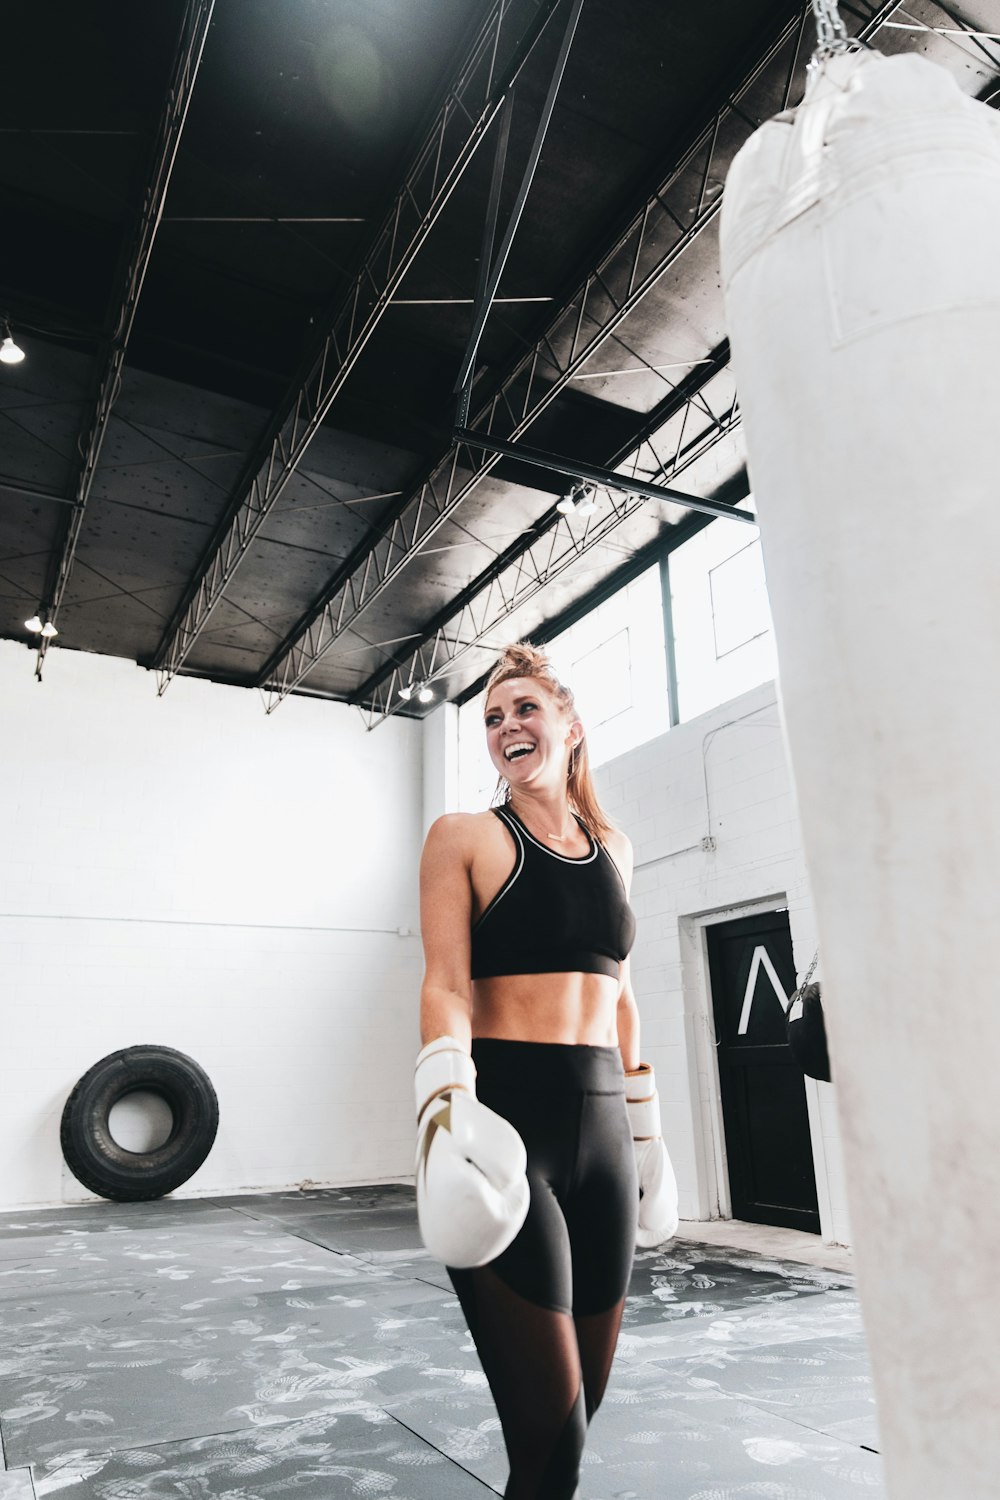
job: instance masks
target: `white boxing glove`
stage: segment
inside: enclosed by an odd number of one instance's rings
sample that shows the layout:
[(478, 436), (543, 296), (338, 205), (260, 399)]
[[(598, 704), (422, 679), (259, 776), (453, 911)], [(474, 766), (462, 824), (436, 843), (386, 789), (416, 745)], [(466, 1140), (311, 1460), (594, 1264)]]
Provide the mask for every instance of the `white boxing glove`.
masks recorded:
[(633, 1139), (638, 1176), (640, 1197), (636, 1243), (641, 1248), (652, 1248), (673, 1237), (679, 1225), (678, 1194), (675, 1176), (661, 1132), (659, 1101), (653, 1068), (641, 1063), (638, 1069), (626, 1072), (626, 1103)]
[(485, 1265), (506, 1249), (523, 1225), (529, 1202), (525, 1147), (515, 1127), (475, 1098), (475, 1068), (470, 1056), (453, 1037), (441, 1036), (424, 1047), (417, 1057), (415, 1078), (418, 1131), (415, 1174), (419, 1228), (426, 1248), (447, 1266), (467, 1268)]

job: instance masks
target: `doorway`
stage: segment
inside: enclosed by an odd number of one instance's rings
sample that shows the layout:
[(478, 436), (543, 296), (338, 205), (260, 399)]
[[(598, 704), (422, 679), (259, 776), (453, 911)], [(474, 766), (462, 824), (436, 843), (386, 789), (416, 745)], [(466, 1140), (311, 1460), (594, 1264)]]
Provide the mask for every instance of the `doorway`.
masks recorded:
[(708, 957), (732, 1211), (736, 1219), (820, 1233), (820, 1218), (804, 1081), (786, 1041), (785, 1004), (795, 987), (795, 973), (787, 911), (773, 910), (707, 927)]

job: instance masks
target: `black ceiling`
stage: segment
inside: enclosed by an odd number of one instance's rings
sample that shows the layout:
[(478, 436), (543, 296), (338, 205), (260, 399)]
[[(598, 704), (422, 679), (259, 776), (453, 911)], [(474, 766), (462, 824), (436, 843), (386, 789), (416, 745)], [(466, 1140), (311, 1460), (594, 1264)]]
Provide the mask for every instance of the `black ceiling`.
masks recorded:
[[(602, 490), (595, 515), (565, 519), (553, 507), (570, 478), (455, 441), (455, 380), (468, 342), (498, 137), (510, 128), (498, 207), (497, 242), (509, 220), (576, 0), (117, 0), (15, 0), (5, 8), (5, 80), (0, 112), (0, 198), (4, 227), (0, 305), (27, 360), (0, 368), (0, 635), (38, 647), (22, 622), (37, 611), (58, 622), (58, 647), (128, 656), (158, 670), (162, 687), (179, 671), (266, 690), (271, 707), (292, 691), (360, 703), (376, 722), (386, 711), (425, 712), (397, 689), (432, 678), (438, 698), (466, 695), (503, 639), (549, 632), (707, 519), (689, 506)], [(783, 0), (584, 0), (540, 158), (479, 350), (466, 427), (728, 505), (745, 494), (738, 411), (728, 361), (717, 265), (717, 211), (728, 161), (758, 123), (800, 95), (814, 34), (808, 6)], [(847, 27), (884, 51), (922, 50), (951, 70), (967, 93), (993, 99), (1000, 75), (1000, 45), (967, 34), (988, 28), (991, 2), (896, 4), (842, 4)]]

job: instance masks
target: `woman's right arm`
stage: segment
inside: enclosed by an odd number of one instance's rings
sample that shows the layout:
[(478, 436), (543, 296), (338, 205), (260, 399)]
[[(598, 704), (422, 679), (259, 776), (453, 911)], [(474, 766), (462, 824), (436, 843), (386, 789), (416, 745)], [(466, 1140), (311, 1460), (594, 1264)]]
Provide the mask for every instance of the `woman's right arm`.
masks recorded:
[(414, 1074), (418, 1129), (415, 1177), (418, 1219), (425, 1246), (448, 1267), (469, 1268), (488, 1264), (507, 1248), (524, 1223), (530, 1198), (524, 1145), (513, 1125), (475, 1098), (475, 1068), (471, 1056), (471, 918), (473, 906), (471, 876), (476, 824), (474, 815), (450, 814), (438, 819), (428, 834), (421, 863), (421, 924), (425, 955), (425, 976), (421, 992), (421, 1049)]
[(466, 1048), (471, 1048), (472, 984), (471, 980), (472, 852), (472, 816), (452, 813), (436, 819), (427, 836), (420, 865), (421, 932), (425, 959), (425, 974), (421, 990), (420, 1029), (422, 1045), (448, 1034)]

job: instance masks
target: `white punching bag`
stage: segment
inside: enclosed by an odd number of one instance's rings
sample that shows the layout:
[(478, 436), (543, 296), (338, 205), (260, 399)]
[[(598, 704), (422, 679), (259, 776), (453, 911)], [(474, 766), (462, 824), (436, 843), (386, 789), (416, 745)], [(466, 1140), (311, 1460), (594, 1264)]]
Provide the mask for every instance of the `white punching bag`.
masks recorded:
[(727, 315), (777, 642), (781, 700), (822, 950), (824, 999), (842, 1127), (858, 1278), (874, 1373), (880, 1433), (891, 1500), (996, 1500), (1000, 1493), (1000, 475), (1000, 117), (962, 94), (947, 72), (918, 57), (841, 51), (815, 67), (801, 107), (764, 125), (737, 155), (726, 184), (721, 233)]

